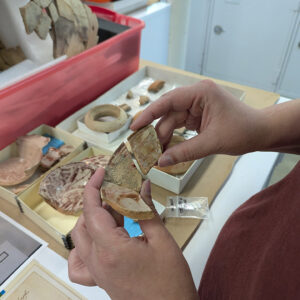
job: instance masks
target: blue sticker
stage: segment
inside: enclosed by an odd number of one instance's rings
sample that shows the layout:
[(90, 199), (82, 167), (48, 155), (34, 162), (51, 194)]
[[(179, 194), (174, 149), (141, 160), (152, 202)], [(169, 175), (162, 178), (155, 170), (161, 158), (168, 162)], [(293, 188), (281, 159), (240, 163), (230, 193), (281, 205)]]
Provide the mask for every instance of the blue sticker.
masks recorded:
[(64, 143), (63, 141), (56, 138), (48, 134), (44, 134), (43, 136), (45, 137), (49, 137), (51, 139), (49, 143), (45, 146), (44, 147), (42, 150), (43, 151), (43, 155), (47, 154), (50, 147), (56, 148), (57, 149), (61, 147), (61, 146), (65, 144)]
[(5, 294), (5, 290), (2, 290), (0, 293), (0, 297), (4, 295)]
[(136, 237), (142, 234), (142, 231), (138, 223), (131, 219), (126, 217), (124, 217), (124, 227), (127, 231), (129, 233), (130, 237)]

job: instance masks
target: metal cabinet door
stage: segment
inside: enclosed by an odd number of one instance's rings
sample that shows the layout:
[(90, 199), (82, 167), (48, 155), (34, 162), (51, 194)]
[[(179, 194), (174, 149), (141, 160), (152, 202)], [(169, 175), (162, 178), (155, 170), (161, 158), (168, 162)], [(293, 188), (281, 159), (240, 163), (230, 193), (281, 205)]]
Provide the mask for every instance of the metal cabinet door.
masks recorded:
[(300, 20), (297, 26), (297, 32), (294, 40), (292, 44), (291, 51), (289, 54), (285, 67), (282, 73), (282, 77), (279, 83), (279, 87), (278, 92), (282, 95), (291, 98), (300, 98)]
[(299, 0), (212, 0), (214, 3), (208, 29), (208, 40), (205, 53), (203, 74), (215, 77), (261, 88), (273, 91), (275, 87), (278, 78), (291, 36), (292, 29), (295, 24), (298, 13)]

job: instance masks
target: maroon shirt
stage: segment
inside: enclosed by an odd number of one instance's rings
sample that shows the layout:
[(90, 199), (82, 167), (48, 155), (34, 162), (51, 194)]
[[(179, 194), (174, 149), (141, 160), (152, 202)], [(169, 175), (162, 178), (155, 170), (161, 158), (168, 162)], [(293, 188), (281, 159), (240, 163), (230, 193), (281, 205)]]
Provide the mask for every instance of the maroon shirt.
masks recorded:
[(300, 299), (300, 161), (290, 174), (277, 184), (273, 185), (254, 196), (237, 209), (228, 220), (220, 233), (208, 260), (200, 283), (199, 294), (201, 300), (209, 299), (252, 300), (265, 300), (272, 299), (289, 300)]

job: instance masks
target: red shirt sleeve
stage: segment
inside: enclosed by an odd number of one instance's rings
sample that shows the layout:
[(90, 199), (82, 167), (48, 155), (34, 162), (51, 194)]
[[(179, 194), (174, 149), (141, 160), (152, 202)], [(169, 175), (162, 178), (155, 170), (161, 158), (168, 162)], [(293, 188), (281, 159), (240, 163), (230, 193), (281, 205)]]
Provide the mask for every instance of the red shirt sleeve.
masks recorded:
[(237, 209), (228, 220), (220, 233), (208, 260), (200, 283), (199, 294), (201, 300), (227, 299), (234, 300), (253, 300), (300, 299), (300, 161), (290, 174), (277, 184), (273, 185), (254, 196)]

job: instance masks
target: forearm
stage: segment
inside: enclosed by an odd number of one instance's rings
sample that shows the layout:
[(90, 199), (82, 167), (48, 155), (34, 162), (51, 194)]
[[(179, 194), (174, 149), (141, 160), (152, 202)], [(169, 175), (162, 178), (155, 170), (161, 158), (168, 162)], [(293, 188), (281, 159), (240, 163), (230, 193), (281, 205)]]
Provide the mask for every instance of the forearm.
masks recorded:
[(300, 154), (300, 99), (298, 99), (266, 108), (261, 111), (261, 115), (263, 119), (263, 122), (267, 129), (266, 132), (268, 133), (265, 140), (262, 144), (262, 149), (257, 149), (263, 151), (276, 151), (280, 152), (289, 153)]

